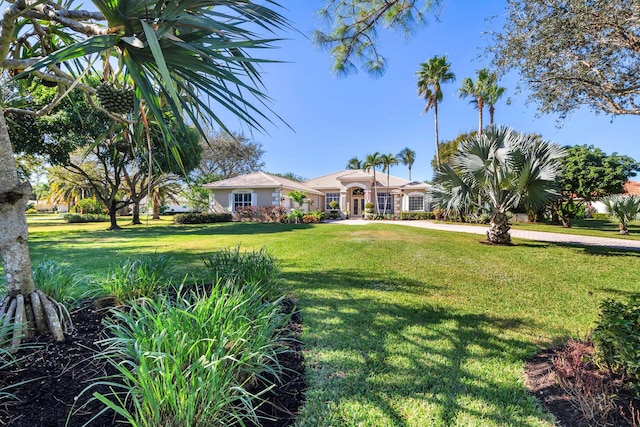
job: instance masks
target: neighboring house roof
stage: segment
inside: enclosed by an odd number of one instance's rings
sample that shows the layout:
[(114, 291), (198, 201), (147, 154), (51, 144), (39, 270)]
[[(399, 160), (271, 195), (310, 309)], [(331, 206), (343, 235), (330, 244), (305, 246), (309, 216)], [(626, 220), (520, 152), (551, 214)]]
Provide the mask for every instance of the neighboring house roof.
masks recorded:
[[(340, 188), (353, 182), (363, 182), (373, 186), (373, 172), (367, 172), (361, 169), (357, 170), (342, 170), (331, 174), (308, 180), (305, 184), (315, 189), (333, 189)], [(429, 186), (424, 183), (416, 181), (411, 181), (391, 175), (389, 177), (389, 187), (398, 189), (419, 191), (426, 190)], [(377, 187), (387, 187), (387, 174), (377, 170), (376, 175)]]
[(634, 195), (640, 195), (640, 182), (632, 181), (627, 181), (623, 186), (623, 191), (625, 194)]
[(220, 189), (227, 190), (242, 188), (269, 188), (280, 187), (293, 190), (299, 190), (308, 193), (318, 195), (324, 194), (302, 183), (291, 180), (263, 172), (256, 172), (210, 183), (204, 184), (203, 187), (210, 190)]

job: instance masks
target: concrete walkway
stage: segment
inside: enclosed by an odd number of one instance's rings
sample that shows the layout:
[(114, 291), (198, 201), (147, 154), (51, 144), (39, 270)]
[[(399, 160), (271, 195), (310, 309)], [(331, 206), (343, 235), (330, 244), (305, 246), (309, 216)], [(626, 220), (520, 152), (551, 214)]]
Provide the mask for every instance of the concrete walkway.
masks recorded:
[[(606, 247), (614, 249), (620, 249), (640, 251), (640, 240), (631, 240), (612, 238), (597, 237), (568, 234), (513, 229), (509, 231), (513, 238), (516, 238), (555, 243), (591, 246)], [(458, 224), (448, 224), (419, 220), (394, 221), (378, 220), (374, 221), (357, 219), (349, 219), (351, 220), (334, 221), (329, 224), (348, 225), (364, 225), (381, 223), (408, 226), (446, 231), (470, 233), (474, 234), (485, 235), (489, 227)]]

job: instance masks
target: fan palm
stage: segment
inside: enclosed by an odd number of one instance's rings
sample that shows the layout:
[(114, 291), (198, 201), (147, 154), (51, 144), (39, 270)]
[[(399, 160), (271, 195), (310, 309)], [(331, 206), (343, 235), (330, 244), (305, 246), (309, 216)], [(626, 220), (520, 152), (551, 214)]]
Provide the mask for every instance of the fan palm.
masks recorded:
[(418, 77), (418, 95), (423, 97), (427, 101), (423, 112), (425, 113), (432, 108), (434, 109), (434, 123), (437, 165), (440, 166), (439, 151), (438, 120), (438, 105), (443, 99), (441, 84), (451, 82), (455, 80), (455, 76), (450, 70), (451, 64), (447, 62), (446, 56), (435, 56), (428, 61), (420, 65), (420, 69), (416, 74)]
[(388, 199), (390, 196), (390, 186), (389, 182), (390, 178), (390, 167), (398, 164), (398, 160), (396, 158), (393, 154), (389, 153), (390, 154), (384, 154), (380, 156), (380, 163), (382, 167), (382, 173), (387, 172), (387, 190), (385, 194), (383, 212), (383, 214), (386, 214), (387, 204)]
[(509, 244), (510, 240), (508, 219), (506, 213), (520, 204), (533, 211), (556, 198), (555, 179), (560, 169), (559, 159), (564, 155), (564, 150), (558, 146), (542, 140), (537, 135), (521, 134), (509, 128), (490, 128), (483, 134), (478, 134), (461, 142), (456, 153), (448, 164), (444, 164), (436, 173), (434, 186), (430, 191), (434, 202), (447, 211), (461, 212), (472, 209), (488, 209), (491, 220), (491, 228), (487, 234), (489, 242), (497, 244)]
[(409, 181), (413, 180), (412, 179), (411, 174), (412, 167), (415, 161), (416, 151), (412, 150), (407, 147), (400, 151), (396, 157), (397, 160), (402, 164), (408, 167), (409, 175)]
[(379, 152), (375, 152), (372, 154), (367, 155), (362, 165), (363, 169), (368, 172), (373, 171), (373, 175), (374, 203), (376, 215), (379, 211), (377, 193), (377, 189), (376, 168), (381, 165), (381, 156)]
[(479, 113), (478, 134), (482, 133), (483, 123), (483, 115), (484, 105), (486, 101), (491, 87), (496, 85), (497, 79), (497, 74), (490, 72), (488, 69), (484, 68), (479, 70), (475, 81), (470, 78), (465, 78), (462, 82), (459, 90), (459, 94), (461, 98), (473, 97), (471, 103), (476, 105)]
[(606, 210), (609, 215), (614, 217), (618, 220), (620, 229), (619, 233), (623, 235), (629, 234), (628, 227), (629, 222), (637, 219), (640, 211), (640, 196), (630, 195), (611, 195), (603, 199), (602, 201), (605, 205)]

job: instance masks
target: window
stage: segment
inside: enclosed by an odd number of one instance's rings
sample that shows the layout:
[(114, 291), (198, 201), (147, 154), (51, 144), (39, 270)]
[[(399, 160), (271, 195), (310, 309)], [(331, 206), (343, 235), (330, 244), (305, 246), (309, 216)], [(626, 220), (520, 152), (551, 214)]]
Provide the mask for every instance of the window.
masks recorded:
[(408, 210), (411, 211), (420, 211), (424, 210), (424, 197), (422, 196), (410, 196), (408, 199)]
[(238, 208), (247, 207), (252, 205), (252, 194), (250, 193), (235, 193), (234, 196), (234, 211)]
[(330, 209), (329, 203), (332, 201), (336, 201), (338, 204), (340, 201), (340, 193), (326, 193), (325, 198), (325, 208), (326, 210)]
[[(377, 196), (378, 200), (378, 208), (379, 212), (384, 212), (391, 213), (392, 211), (392, 195), (385, 192), (379, 192)], [(386, 202), (386, 209), (385, 206), (385, 200)]]

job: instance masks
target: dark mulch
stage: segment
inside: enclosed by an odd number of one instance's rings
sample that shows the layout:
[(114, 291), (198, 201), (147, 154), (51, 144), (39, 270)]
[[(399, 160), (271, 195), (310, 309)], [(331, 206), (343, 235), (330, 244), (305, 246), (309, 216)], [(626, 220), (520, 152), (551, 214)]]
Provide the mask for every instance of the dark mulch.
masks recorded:
[[(554, 415), (559, 427), (590, 427), (596, 425), (603, 425), (621, 427), (635, 427), (640, 425), (640, 403), (620, 382), (620, 378), (602, 371), (593, 363), (581, 364), (582, 376), (593, 379), (597, 378), (588, 389), (602, 388), (615, 391), (616, 396), (610, 406), (606, 420), (597, 416), (590, 420), (580, 408), (578, 400), (585, 402), (591, 401), (582, 392), (579, 399), (567, 392), (567, 387), (575, 391), (584, 389), (576, 386), (575, 378), (567, 374), (561, 363), (553, 362), (560, 360), (566, 360), (572, 356), (571, 352), (582, 352), (578, 356), (586, 360), (593, 351), (591, 343), (578, 343), (578, 350), (571, 342), (565, 346), (546, 350), (539, 353), (526, 363), (525, 372), (529, 391), (539, 399), (546, 410)], [(569, 383), (564, 388), (560, 386), (559, 377), (563, 378)]]
[[(90, 304), (71, 314), (76, 330), (62, 343), (56, 343), (51, 339), (41, 337), (34, 340), (40, 347), (35, 350), (24, 350), (15, 356), (24, 358), (18, 363), (0, 374), (0, 388), (23, 381), (28, 383), (10, 391), (19, 399), (0, 402), (0, 426), (23, 427), (79, 427), (90, 421), (92, 417), (105, 407), (91, 397), (94, 392), (108, 393), (107, 386), (94, 386), (87, 390), (99, 378), (114, 374), (114, 369), (105, 361), (94, 357), (99, 348), (95, 343), (103, 334), (102, 320), (107, 313), (105, 309), (97, 309)], [(266, 395), (267, 402), (260, 407), (260, 412), (274, 420), (261, 423), (265, 427), (291, 425), (303, 401), (306, 385), (304, 381), (304, 366), (299, 338), (301, 330), (300, 315), (295, 313), (286, 333), (294, 339), (291, 343), (292, 352), (279, 360), (285, 369), (281, 382)], [(90, 426), (108, 427), (116, 425), (116, 416), (111, 410), (91, 422)], [(294, 306), (292, 302), (287, 302), (285, 309), (292, 310)], [(70, 412), (73, 408), (77, 409), (67, 423)]]

